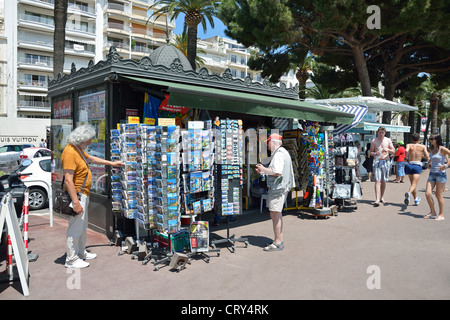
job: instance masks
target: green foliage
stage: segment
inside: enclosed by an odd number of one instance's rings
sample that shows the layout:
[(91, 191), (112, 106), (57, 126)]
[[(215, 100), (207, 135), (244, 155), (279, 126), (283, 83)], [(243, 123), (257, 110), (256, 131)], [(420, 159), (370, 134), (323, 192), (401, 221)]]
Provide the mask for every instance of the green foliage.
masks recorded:
[[(367, 20), (372, 13), (367, 11), (368, 6), (374, 3), (366, 0), (290, 0), (223, 0), (219, 8), (219, 16), (227, 26), (226, 34), (247, 46), (256, 46), (262, 49), (262, 56), (258, 57), (260, 66), (265, 67), (264, 72), (270, 75), (273, 82), (280, 73), (280, 69), (289, 66), (288, 59), (301, 57), (306, 50), (323, 57), (322, 61), (346, 71), (346, 76), (353, 77), (353, 81), (346, 79), (345, 83), (365, 82), (364, 89), (383, 78), (389, 87), (387, 91), (392, 95), (395, 87), (410, 77), (422, 72), (435, 73), (445, 71), (448, 66), (450, 35), (449, 29), (450, 13), (450, 0), (388, 0), (377, 3), (381, 11), (381, 29), (371, 29), (367, 28)], [(363, 51), (363, 62), (358, 55)], [(330, 92), (339, 91), (329, 87)], [(339, 74), (335, 78), (342, 80)], [(369, 72), (362, 72), (365, 68)]]

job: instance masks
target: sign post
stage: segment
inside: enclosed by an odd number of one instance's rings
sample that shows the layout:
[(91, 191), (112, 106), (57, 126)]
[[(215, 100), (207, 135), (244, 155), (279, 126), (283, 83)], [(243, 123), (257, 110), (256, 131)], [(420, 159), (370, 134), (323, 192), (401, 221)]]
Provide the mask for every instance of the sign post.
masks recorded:
[(3, 230), (4, 223), (6, 220), (6, 225), (8, 229), (8, 233), (10, 237), (12, 247), (22, 288), (24, 296), (29, 296), (28, 280), (29, 272), (28, 268), (29, 264), (27, 253), (24, 242), (21, 236), (21, 233), (15, 209), (12, 203), (12, 197), (10, 193), (7, 193), (3, 198), (1, 202), (0, 223), (0, 230)]

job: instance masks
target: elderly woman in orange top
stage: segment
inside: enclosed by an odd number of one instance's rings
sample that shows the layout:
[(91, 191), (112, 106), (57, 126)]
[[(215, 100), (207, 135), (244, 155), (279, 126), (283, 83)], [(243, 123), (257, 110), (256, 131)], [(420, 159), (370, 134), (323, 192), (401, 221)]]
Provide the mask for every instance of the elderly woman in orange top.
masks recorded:
[(87, 154), (84, 150), (91, 142), (96, 133), (94, 127), (88, 124), (79, 126), (68, 135), (67, 140), (68, 144), (63, 151), (61, 158), (66, 188), (72, 200), (73, 210), (78, 214), (70, 218), (66, 236), (66, 261), (65, 266), (68, 268), (84, 268), (89, 266), (89, 262), (83, 261), (96, 258), (96, 254), (87, 252), (85, 248), (86, 240), (86, 232), (88, 224), (88, 210), (90, 190), (92, 179), (92, 175), (89, 168), (88, 163), (103, 165), (108, 165), (117, 167), (125, 165), (120, 161), (110, 161)]

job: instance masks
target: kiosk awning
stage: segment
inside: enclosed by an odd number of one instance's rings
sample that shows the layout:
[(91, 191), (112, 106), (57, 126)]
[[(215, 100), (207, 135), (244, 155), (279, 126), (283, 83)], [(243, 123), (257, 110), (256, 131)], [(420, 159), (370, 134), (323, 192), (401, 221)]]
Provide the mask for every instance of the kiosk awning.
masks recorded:
[(379, 127), (383, 127), (385, 128), (387, 132), (410, 132), (410, 126), (406, 126), (390, 125), (382, 123), (364, 122), (362, 123), (364, 130), (369, 131), (377, 131)]
[(320, 99), (316, 100), (312, 99), (306, 101), (315, 104), (326, 104), (331, 105), (335, 104), (340, 105), (348, 105), (350, 104), (363, 105), (367, 106), (370, 112), (377, 111), (386, 111), (403, 112), (416, 111), (419, 109), (416, 107), (396, 102), (381, 98), (375, 97), (371, 97), (361, 96), (359, 97), (336, 98), (328, 99)]
[(168, 91), (170, 92), (169, 105), (211, 110), (226, 111), (271, 117), (293, 118), (321, 122), (328, 122), (342, 124), (352, 124), (354, 115), (336, 110), (332, 108), (313, 104), (297, 100), (293, 100), (261, 95), (221, 89), (170, 82), (138, 77), (122, 76), (122, 78), (139, 82), (168, 87)]

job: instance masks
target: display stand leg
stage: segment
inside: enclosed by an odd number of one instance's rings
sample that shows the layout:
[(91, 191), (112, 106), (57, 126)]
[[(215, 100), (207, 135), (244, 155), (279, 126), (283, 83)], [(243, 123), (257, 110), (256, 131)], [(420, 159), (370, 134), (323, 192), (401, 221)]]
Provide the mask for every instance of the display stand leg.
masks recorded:
[(233, 234), (230, 238), (229, 225), (229, 220), (230, 216), (228, 216), (227, 219), (227, 237), (228, 238), (215, 240), (211, 242), (211, 246), (215, 249), (216, 249), (216, 244), (226, 243), (231, 246), (231, 251), (234, 253), (236, 249), (235, 242), (241, 242), (245, 243), (245, 247), (248, 247), (248, 239), (246, 238), (236, 238)]
[(173, 255), (171, 245), (171, 237), (169, 232), (168, 234), (168, 247), (166, 248), (153, 248), (150, 253), (149, 260), (153, 263), (154, 267), (154, 271), (158, 271), (162, 264), (169, 264), (171, 260)]

